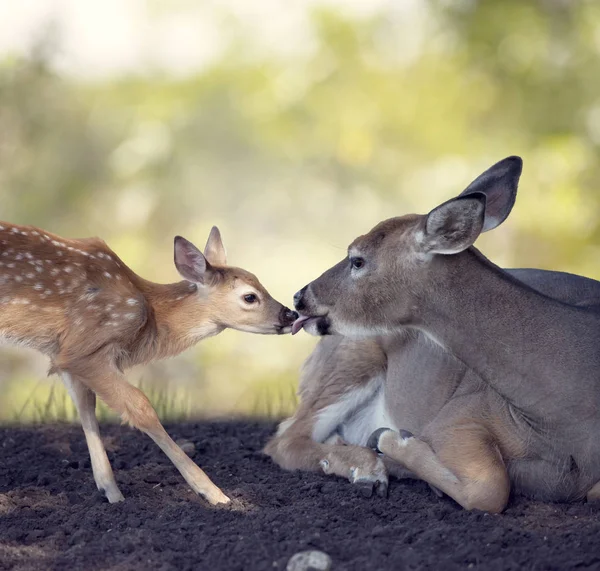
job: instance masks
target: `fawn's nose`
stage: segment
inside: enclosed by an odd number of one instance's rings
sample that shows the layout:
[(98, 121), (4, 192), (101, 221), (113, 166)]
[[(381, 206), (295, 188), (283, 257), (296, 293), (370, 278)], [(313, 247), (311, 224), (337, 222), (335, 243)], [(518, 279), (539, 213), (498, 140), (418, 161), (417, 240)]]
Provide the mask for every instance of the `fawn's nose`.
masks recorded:
[(283, 315), (287, 323), (293, 323), (298, 319), (298, 315), (293, 309), (289, 309), (288, 307), (285, 308), (285, 312)]
[(301, 311), (305, 308), (305, 304), (303, 300), (304, 294), (306, 291), (308, 286), (305, 286), (294, 295), (293, 299), (296, 310)]
[(287, 325), (291, 325), (299, 317), (298, 313), (286, 307), (284, 307), (282, 311), (281, 320), (283, 324)]

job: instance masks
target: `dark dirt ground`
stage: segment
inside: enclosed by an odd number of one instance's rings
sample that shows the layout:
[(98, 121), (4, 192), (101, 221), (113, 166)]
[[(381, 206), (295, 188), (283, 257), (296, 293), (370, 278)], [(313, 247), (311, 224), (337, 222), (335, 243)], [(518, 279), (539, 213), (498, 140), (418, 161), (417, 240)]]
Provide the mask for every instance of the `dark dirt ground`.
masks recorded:
[(205, 422), (166, 426), (175, 439), (188, 439), (196, 444), (195, 460), (233, 500), (231, 507), (213, 508), (192, 493), (161, 451), (145, 435), (125, 427), (104, 425), (103, 431), (116, 476), (127, 501), (110, 506), (95, 489), (83, 434), (79, 426), (57, 425), (22, 428), (0, 428), (0, 569), (29, 570), (251, 570), (283, 570), (294, 552), (320, 548), (333, 558), (333, 570), (502, 569), (537, 570), (600, 569), (600, 505), (583, 503), (570, 505), (546, 504), (521, 499), (513, 500), (503, 516), (464, 512), (449, 499), (438, 499), (422, 482), (392, 482), (389, 498), (366, 497), (347, 482), (322, 475), (284, 472), (259, 452), (275, 426), (253, 422)]

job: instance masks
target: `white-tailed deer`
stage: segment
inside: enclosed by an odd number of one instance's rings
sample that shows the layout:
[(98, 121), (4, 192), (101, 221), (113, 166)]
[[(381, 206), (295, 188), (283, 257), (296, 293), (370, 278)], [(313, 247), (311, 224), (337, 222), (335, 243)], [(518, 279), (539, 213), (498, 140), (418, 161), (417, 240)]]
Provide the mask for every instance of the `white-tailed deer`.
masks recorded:
[[(448, 494), (464, 507), (501, 512), (511, 489), (548, 501), (598, 497), (600, 493), (600, 311), (600, 283), (578, 276), (538, 270), (500, 270), (470, 246), (481, 232), (500, 225), (513, 207), (522, 162), (514, 156), (490, 168), (460, 195), (424, 216), (407, 216), (384, 221), (349, 247), (349, 257), (296, 294), (295, 301), (301, 315), (293, 330), (303, 327), (314, 334), (335, 334), (322, 340), (304, 368), (301, 404), (295, 416), (283, 423), (265, 450), (284, 468), (322, 469), (357, 482), (380, 483), (378, 491), (386, 492), (388, 470), (400, 476), (417, 477)], [(366, 443), (384, 454), (378, 458)]]
[(171, 460), (193, 490), (213, 504), (229, 502), (228, 498), (174, 442), (163, 428), (150, 402), (142, 392), (127, 382), (123, 371), (132, 366), (176, 355), (207, 337), (215, 335), (227, 328), (262, 334), (288, 333), (297, 314), (273, 299), (254, 275), (244, 270), (226, 265), (226, 254), (218, 229), (213, 227), (203, 254), (193, 244), (181, 237), (175, 237), (174, 262), (184, 281), (166, 285), (146, 281), (132, 271), (99, 239), (64, 239), (37, 228), (0, 223), (0, 341), (35, 348), (51, 359), (51, 372), (61, 376), (77, 407), (88, 446), (95, 482), (111, 503), (123, 500), (101, 440), (95, 413), (96, 395), (127, 422), (149, 435)]

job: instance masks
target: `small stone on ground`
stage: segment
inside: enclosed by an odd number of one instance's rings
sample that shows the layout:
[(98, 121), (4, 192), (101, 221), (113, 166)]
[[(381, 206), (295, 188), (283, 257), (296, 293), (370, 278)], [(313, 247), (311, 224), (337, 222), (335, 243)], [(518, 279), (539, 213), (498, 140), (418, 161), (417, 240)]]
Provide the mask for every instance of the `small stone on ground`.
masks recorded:
[(323, 552), (314, 550), (312, 551), (306, 551), (297, 553), (289, 559), (286, 569), (288, 571), (330, 571), (332, 563), (330, 556)]

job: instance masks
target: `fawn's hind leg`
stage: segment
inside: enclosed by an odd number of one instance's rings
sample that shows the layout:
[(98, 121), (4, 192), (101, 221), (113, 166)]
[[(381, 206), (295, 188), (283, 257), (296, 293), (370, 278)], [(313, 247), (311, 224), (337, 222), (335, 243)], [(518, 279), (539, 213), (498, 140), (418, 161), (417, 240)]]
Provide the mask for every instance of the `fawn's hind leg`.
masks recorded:
[(384, 428), (376, 431), (370, 438), (369, 445), (401, 464), (421, 479), (450, 496), (464, 508), (468, 510), (475, 509), (496, 513), (502, 512), (507, 503), (510, 490), (509, 478), (500, 454), (490, 442), (476, 431), (461, 434), (462, 440), (434, 452), (430, 445), (406, 431), (397, 432)]
[(100, 436), (99, 427), (95, 413), (96, 397), (94, 393), (78, 380), (67, 373), (62, 373), (62, 379), (77, 409), (88, 447), (94, 478), (98, 489), (105, 494), (110, 504), (125, 500), (115, 480), (113, 472)]
[(72, 364), (66, 369), (81, 380), (86, 386), (92, 390), (111, 408), (120, 414), (123, 421), (144, 432), (160, 447), (173, 463), (193, 490), (207, 499), (211, 504), (228, 503), (229, 499), (189, 457), (181, 449), (170, 437), (163, 427), (152, 405), (143, 392), (128, 383), (123, 374), (104, 360), (92, 363), (88, 360), (84, 362)]

